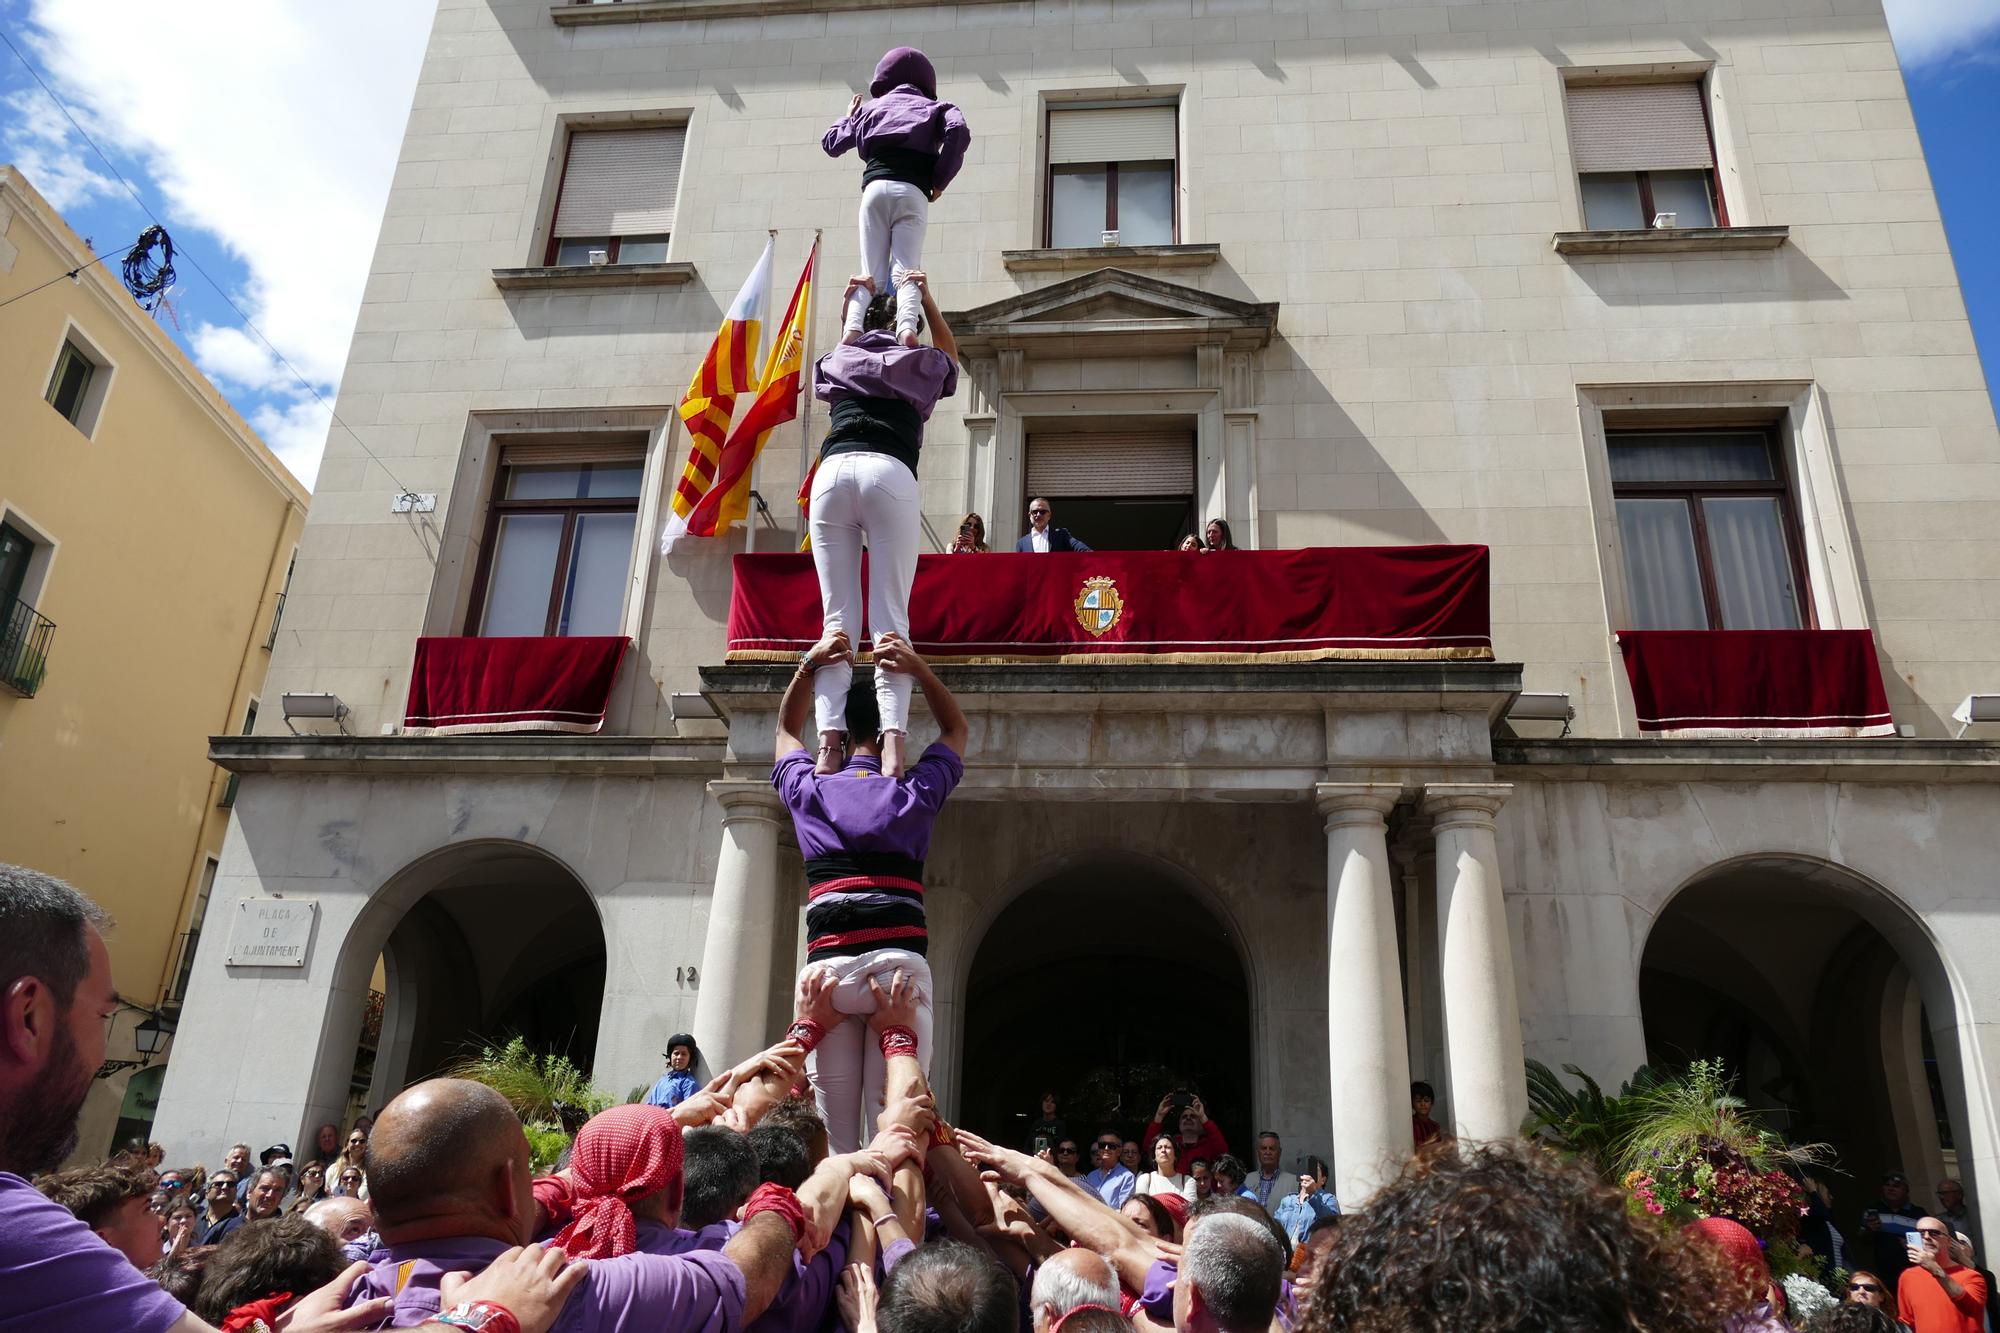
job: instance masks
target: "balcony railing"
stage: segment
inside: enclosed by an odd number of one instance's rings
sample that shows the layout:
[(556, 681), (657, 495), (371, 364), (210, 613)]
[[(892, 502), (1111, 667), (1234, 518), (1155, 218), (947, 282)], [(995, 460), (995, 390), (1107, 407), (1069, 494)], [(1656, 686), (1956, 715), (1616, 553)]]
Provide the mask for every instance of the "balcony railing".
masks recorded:
[(32, 697), (37, 691), (45, 675), (55, 624), (18, 599), (11, 599), (6, 605), (4, 622), (0, 622), (0, 685), (24, 697)]
[(273, 617), (269, 632), (263, 646), (266, 651), (273, 650), (277, 641), (286, 602), (286, 593), (281, 591), (276, 596)]

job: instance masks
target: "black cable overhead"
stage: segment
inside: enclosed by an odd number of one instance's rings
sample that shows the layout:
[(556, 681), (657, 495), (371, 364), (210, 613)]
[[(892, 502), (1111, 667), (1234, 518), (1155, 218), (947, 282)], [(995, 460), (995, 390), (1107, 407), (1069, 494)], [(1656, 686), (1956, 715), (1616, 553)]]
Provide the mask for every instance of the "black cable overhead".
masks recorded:
[(176, 279), (173, 264), (174, 246), (169, 234), (162, 226), (154, 225), (141, 234), (136, 243), (123, 260), (122, 271), (124, 285), (141, 307), (152, 314)]

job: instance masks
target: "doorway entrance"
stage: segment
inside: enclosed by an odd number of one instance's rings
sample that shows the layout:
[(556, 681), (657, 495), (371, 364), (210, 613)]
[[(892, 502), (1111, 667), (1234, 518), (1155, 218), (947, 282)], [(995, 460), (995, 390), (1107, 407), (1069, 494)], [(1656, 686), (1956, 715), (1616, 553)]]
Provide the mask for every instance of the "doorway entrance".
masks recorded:
[(961, 1099), (965, 1124), (1000, 1141), (1025, 1148), (1045, 1090), (1057, 1093), (1059, 1117), (1080, 1141), (1105, 1128), (1136, 1138), (1166, 1092), (1187, 1088), (1200, 1096), (1237, 1156), (1254, 1161), (1252, 1032), (1247, 978), (1231, 930), (1189, 888), (1164, 869), (1135, 858), (1111, 857), (1065, 867), (1023, 893), (995, 919), (979, 945), (967, 979)]

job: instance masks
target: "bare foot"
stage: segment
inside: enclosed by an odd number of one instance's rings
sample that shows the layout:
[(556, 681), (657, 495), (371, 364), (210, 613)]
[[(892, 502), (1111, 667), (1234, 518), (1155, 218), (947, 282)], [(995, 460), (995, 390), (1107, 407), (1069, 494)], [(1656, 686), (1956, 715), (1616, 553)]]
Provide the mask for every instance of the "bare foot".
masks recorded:
[(822, 732), (814, 771), (822, 776), (840, 772), (844, 765), (844, 732), (828, 730)]
[(904, 775), (906, 764), (906, 733), (899, 731), (884, 731), (882, 739), (881, 764), (883, 775), (895, 780)]

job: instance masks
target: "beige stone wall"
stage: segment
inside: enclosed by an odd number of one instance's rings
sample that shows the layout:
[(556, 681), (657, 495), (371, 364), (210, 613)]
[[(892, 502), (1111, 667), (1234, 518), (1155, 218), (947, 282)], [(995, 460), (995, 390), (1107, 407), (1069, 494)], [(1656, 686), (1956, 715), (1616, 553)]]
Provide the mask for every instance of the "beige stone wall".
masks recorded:
[[(1834, 482), (1812, 502), (1863, 581), (1859, 609), (1837, 621), (1876, 630), (1899, 722), (1939, 735), (1960, 696), (1993, 686), (1989, 665), (2000, 653), (2000, 566), (1981, 528), (2000, 482), (2000, 442), (1888, 33), (1873, 0), (1705, 2), (1216, 5), (1205, 0), (1075, 0), (558, 27), (543, 0), (443, 0), (410, 122), (338, 410), (412, 487), (441, 492), (438, 524), (480, 496), (450, 494), (469, 412), (644, 406), (667, 416), (770, 227), (779, 227), (780, 305), (814, 227), (824, 228), (830, 276), (855, 266), (856, 162), (824, 158), (816, 140), (890, 44), (923, 46), (975, 130), (965, 175), (933, 209), (925, 260), (947, 309), (984, 304), (1063, 277), (1007, 270), (1000, 252), (1039, 245), (1042, 99), (1081, 91), (1182, 97), (1182, 241), (1219, 243), (1219, 263), (1157, 276), (1282, 307), (1255, 404), (1260, 536), (1266, 545), (1451, 541), (1492, 545), (1497, 651), (1526, 663), (1529, 688), (1572, 691), (1586, 734), (1631, 728), (1606, 605), (1617, 552), (1600, 550), (1578, 385), (1752, 381), (1803, 385), (1821, 409)], [(1791, 227), (1779, 250), (1639, 258), (1562, 258), (1550, 237), (1581, 222), (1563, 118), (1564, 67), (1711, 66), (1724, 187), (1734, 223)], [(338, 433), (321, 473), (277, 684), (340, 692), (364, 733), (399, 719), (413, 640), (437, 582), (424, 533), (388, 511), (394, 486)], [(502, 294), (489, 271), (540, 261), (560, 115), (685, 112), (691, 130), (672, 257), (699, 267), (688, 287)], [(622, 727), (666, 731), (661, 691), (690, 687), (694, 664), (719, 658), (729, 547), (647, 562), (647, 604)], [(961, 395), (936, 415), (927, 440), (926, 505), (934, 530), (949, 532), (971, 493)], [(785, 430), (767, 454), (761, 487), (782, 517), (799, 474), (798, 434)], [(1018, 531), (1020, 515), (987, 514), (996, 539)], [(685, 443), (675, 431), (662, 448), (676, 471)], [(821, 345), (834, 327), (831, 297), (820, 304)], [(1086, 371), (1038, 366), (1045, 384)]]

